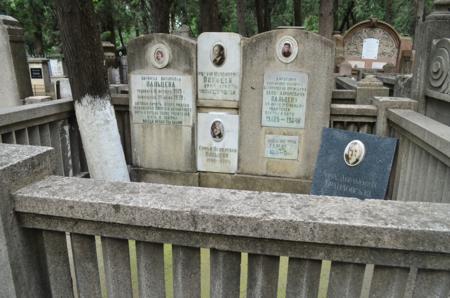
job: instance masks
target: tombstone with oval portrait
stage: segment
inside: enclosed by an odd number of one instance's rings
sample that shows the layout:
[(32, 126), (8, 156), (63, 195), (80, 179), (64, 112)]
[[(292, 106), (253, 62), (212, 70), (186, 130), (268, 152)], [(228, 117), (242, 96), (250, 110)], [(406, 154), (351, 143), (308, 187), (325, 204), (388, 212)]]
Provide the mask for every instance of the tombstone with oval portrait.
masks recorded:
[(215, 101), (215, 106), (221, 106), (220, 101), (238, 101), (240, 92), (241, 70), (241, 35), (234, 33), (227, 33), (205, 32), (198, 37), (198, 45), (197, 49), (198, 55), (198, 97), (200, 105), (205, 101)]
[(197, 155), (197, 169), (201, 171), (230, 173), (235, 173), (237, 169), (238, 157), (239, 118), (239, 115), (234, 115), (227, 113), (212, 112), (208, 113), (198, 113), (198, 125), (197, 134), (198, 138)]
[(267, 32), (242, 40), (243, 62), (242, 90), (240, 104), (240, 118), (239, 174), (260, 175), (295, 178), (311, 180), (314, 168), (314, 161), (320, 146), (320, 129), (329, 125), (331, 94), (333, 88), (334, 46), (331, 41), (313, 33), (294, 28), (292, 29), (279, 29)]
[(189, 172), (195, 172), (195, 126), (196, 104), (195, 106), (196, 43), (192, 40), (169, 34), (151, 34), (136, 38), (129, 43), (128, 53), (131, 126), (133, 165), (141, 168)]
[(397, 140), (392, 138), (385, 138), (372, 135), (341, 130), (327, 128), (323, 130), (320, 151), (317, 159), (311, 194), (320, 195), (342, 196), (362, 198), (384, 199), (386, 197), (390, 175), (396, 151)]

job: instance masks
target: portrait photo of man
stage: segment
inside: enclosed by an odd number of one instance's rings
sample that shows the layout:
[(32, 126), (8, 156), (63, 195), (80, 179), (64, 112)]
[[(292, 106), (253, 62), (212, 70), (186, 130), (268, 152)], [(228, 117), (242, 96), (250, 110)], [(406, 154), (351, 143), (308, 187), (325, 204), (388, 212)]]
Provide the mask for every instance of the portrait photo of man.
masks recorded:
[(223, 140), (224, 134), (224, 127), (222, 122), (218, 120), (215, 120), (212, 124), (210, 129), (211, 137), (212, 137), (214, 141), (219, 142)]
[(361, 141), (357, 140), (352, 140), (346, 147), (344, 151), (344, 159), (345, 163), (349, 166), (355, 166), (359, 164), (363, 159), (365, 154), (365, 147), (363, 143)]
[(291, 56), (292, 52), (291, 44), (287, 42), (286, 41), (283, 45), (282, 52), (283, 57), (286, 57), (287, 58)]
[(212, 63), (217, 66), (222, 66), (225, 61), (225, 51), (224, 47), (220, 44), (216, 44), (213, 46), (212, 53)]

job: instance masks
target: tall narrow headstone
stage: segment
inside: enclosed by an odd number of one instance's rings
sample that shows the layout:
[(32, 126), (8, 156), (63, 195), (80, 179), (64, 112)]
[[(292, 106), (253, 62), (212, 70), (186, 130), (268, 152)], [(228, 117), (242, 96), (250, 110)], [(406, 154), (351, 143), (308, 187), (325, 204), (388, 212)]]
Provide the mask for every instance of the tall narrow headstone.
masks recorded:
[(23, 30), (18, 21), (10, 16), (0, 15), (0, 62), (2, 66), (2, 70), (0, 72), (0, 93), (3, 97), (0, 101), (0, 107), (13, 106), (21, 105), (22, 103), (21, 99), (33, 95), (32, 92), (25, 49)]
[(239, 174), (247, 174), (311, 179), (320, 143), (321, 129), (329, 125), (331, 94), (333, 86), (334, 54), (334, 46), (333, 42), (316, 34), (297, 29), (283, 29), (268, 32), (243, 40), (243, 75), (240, 108)]
[(166, 34), (152, 34), (139, 37), (131, 41), (128, 48), (128, 58), (130, 94), (131, 128), (133, 165), (142, 168), (189, 172), (194, 172), (196, 168), (195, 157), (195, 116), (196, 108), (195, 101), (196, 79), (196, 43), (190, 39)]

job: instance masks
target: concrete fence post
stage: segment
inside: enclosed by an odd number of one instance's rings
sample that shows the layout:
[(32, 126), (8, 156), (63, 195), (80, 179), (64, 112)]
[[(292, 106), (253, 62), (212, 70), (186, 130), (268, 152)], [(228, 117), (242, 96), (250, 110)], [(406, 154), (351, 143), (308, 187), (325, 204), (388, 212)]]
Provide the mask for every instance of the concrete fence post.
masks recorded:
[(358, 81), (356, 91), (356, 104), (371, 104), (371, 99), (376, 96), (385, 96), (385, 97), (389, 96), (389, 88), (383, 86), (383, 83), (379, 80), (373, 75), (367, 75), (362, 81)]

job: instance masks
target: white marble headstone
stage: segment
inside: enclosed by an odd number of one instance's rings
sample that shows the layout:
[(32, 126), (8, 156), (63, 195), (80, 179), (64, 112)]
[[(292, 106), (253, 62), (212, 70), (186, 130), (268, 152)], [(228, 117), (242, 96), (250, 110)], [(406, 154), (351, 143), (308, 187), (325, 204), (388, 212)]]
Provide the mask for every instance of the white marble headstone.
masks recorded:
[(235, 173), (237, 169), (238, 159), (239, 120), (239, 116), (225, 113), (198, 113), (198, 122), (197, 135), (198, 139), (197, 152), (197, 170), (202, 171), (229, 173)]
[(201, 34), (198, 38), (197, 52), (198, 70), (198, 100), (214, 100), (239, 101), (241, 74), (241, 35), (234, 33), (223, 33), (207, 32)]

